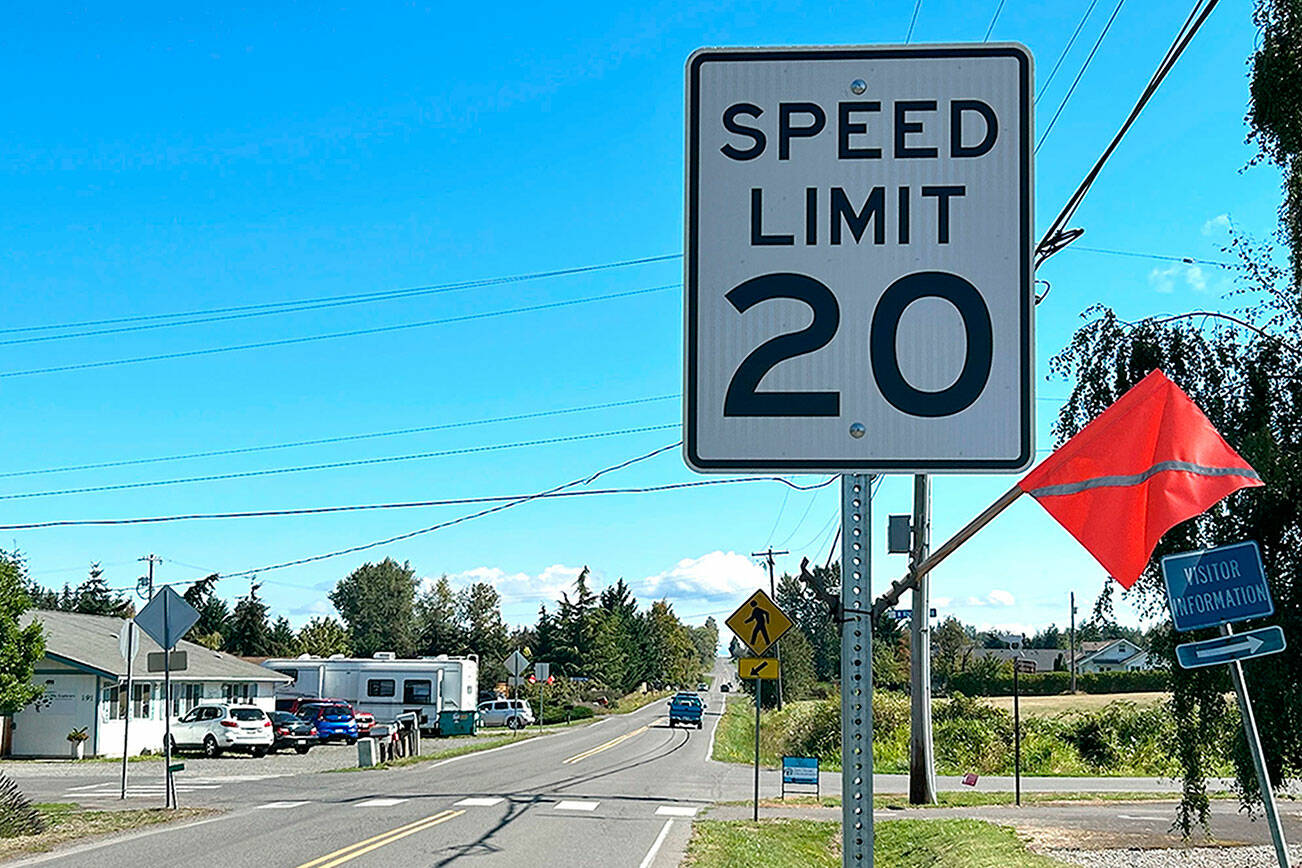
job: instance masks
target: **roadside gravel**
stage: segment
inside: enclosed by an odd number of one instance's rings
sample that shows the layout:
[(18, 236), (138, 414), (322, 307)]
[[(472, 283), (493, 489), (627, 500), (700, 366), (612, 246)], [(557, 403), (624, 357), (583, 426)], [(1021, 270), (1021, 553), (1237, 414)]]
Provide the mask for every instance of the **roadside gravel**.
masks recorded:
[[(1086, 868), (1177, 868), (1279, 868), (1272, 847), (1196, 847), (1192, 848), (1148, 850), (1128, 849), (1096, 850), (1050, 850), (1047, 854), (1066, 863)], [(1302, 860), (1302, 846), (1290, 849), (1294, 860)]]

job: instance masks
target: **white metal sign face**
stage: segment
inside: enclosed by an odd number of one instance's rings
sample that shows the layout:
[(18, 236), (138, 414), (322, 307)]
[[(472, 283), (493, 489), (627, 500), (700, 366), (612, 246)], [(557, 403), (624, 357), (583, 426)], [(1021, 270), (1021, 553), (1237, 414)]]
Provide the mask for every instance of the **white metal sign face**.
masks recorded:
[(687, 74), (685, 456), (691, 466), (702, 471), (1015, 472), (1033, 459), (1032, 62), (1028, 49), (1015, 43), (955, 46), (700, 50), (689, 59)]

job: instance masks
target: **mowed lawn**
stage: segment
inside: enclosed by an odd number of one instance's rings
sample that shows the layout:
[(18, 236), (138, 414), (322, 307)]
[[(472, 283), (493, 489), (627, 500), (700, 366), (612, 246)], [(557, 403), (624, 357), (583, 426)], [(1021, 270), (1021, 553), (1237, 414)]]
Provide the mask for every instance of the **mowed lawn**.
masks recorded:
[[(1028, 851), (1013, 829), (974, 820), (896, 820), (875, 824), (874, 865), (878, 868), (1059, 868), (1063, 863)], [(840, 822), (784, 819), (756, 822), (697, 820), (684, 864), (696, 868), (836, 868), (841, 865)]]
[[(1171, 694), (1164, 692), (1136, 692), (1132, 693), (1058, 695), (1044, 696), (1022, 696), (1019, 702), (1021, 714), (1032, 717), (1051, 717), (1064, 712), (1083, 712), (1094, 711), (1114, 702), (1131, 702), (1143, 707), (1158, 705), (1169, 701)], [(1013, 696), (981, 698), (983, 701), (1011, 713), (1013, 708)]]

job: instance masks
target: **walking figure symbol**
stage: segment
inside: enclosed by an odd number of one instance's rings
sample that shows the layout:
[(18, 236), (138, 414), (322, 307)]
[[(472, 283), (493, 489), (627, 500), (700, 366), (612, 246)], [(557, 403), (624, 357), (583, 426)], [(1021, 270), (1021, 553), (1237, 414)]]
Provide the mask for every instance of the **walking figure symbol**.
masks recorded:
[(747, 644), (755, 648), (757, 639), (762, 634), (765, 645), (772, 644), (768, 631), (768, 622), (771, 616), (769, 612), (758, 605), (758, 601), (753, 600), (749, 603), (751, 610), (742, 623), (754, 623), (750, 639)]

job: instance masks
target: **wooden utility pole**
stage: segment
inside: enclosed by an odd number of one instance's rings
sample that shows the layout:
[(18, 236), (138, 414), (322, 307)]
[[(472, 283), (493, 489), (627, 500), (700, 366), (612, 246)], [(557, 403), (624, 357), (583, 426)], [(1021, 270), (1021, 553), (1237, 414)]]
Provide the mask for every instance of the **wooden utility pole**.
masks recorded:
[[(775, 565), (774, 556), (779, 555), (787, 555), (790, 551), (783, 550), (775, 551), (769, 546), (765, 551), (752, 553), (751, 557), (764, 558), (767, 564), (770, 581), (770, 597), (777, 603), (775, 581)], [(777, 697), (777, 709), (781, 709), (783, 705), (783, 695), (781, 673), (776, 681)], [(775, 655), (780, 662), (781, 659), (779, 644), (775, 643), (774, 648)], [(761, 681), (756, 679), (756, 694), (758, 698), (761, 687)]]
[[(932, 728), (929, 576), (922, 575), (912, 593), (913, 606), (910, 627), (911, 726), (910, 731), (909, 795), (911, 804), (937, 804)], [(930, 542), (930, 475), (920, 474), (914, 476), (914, 498), (912, 524), (912, 545), (910, 555), (910, 571), (914, 570), (928, 557)]]

